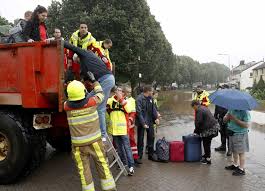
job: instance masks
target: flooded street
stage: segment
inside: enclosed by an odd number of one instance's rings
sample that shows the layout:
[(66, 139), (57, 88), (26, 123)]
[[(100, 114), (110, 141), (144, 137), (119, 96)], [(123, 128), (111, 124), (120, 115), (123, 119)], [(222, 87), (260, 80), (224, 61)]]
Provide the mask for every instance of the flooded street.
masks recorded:
[[(249, 132), (250, 142), (250, 151), (247, 155), (246, 167), (247, 169), (247, 175), (243, 177), (233, 177), (230, 172), (224, 170), (224, 167), (231, 159), (223, 153), (214, 152), (214, 148), (220, 145), (220, 137), (216, 137), (213, 141), (212, 148), (212, 165), (203, 165), (199, 163), (159, 163), (148, 161), (144, 155), (143, 163), (140, 168), (136, 168), (136, 174), (132, 177), (121, 177), (117, 184), (118, 191), (176, 191), (180, 190), (185, 191), (222, 191), (226, 190), (231, 191), (265, 191), (265, 125), (260, 125), (253, 122)], [(76, 171), (70, 154), (64, 153), (58, 153), (50, 147), (48, 147), (47, 159), (41, 167), (30, 176), (16, 184), (7, 186), (0, 186), (0, 191), (69, 191), (81, 191), (79, 178)], [(155, 139), (166, 137), (168, 141), (178, 140), (182, 140), (182, 136), (192, 133), (194, 128), (193, 109), (190, 107), (191, 93), (171, 91), (161, 93), (161, 102), (160, 111), (162, 115), (162, 121)], [(94, 177), (97, 179), (97, 174), (93, 168)], [(97, 190), (101, 190), (96, 182)], [(215, 106), (211, 106), (212, 112)], [(257, 118), (255, 121), (259, 121)]]

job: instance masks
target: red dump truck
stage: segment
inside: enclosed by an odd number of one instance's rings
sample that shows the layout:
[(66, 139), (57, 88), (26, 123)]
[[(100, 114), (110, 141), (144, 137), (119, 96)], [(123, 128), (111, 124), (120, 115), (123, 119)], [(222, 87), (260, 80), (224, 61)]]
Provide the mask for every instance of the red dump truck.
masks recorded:
[(47, 140), (54, 148), (62, 150), (66, 150), (70, 148), (70, 139), (68, 126), (65, 113), (63, 112), (64, 90), (64, 54), (62, 41), (47, 44), (43, 42), (8, 44), (0, 44), (0, 184), (8, 184), (14, 182), (20, 177), (27, 175), (34, 169), (39, 166), (45, 155)]

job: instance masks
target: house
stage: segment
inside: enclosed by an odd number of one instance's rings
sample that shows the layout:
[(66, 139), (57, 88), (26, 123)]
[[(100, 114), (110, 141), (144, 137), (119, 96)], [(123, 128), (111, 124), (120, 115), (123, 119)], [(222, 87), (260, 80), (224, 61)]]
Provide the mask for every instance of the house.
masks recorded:
[(231, 70), (228, 82), (229, 84), (237, 87), (241, 87), (240, 86), (241, 73), (247, 69), (248, 68), (254, 65), (257, 62), (250, 62), (245, 64), (244, 60), (243, 62), (242, 60), (239, 65)]
[(253, 64), (245, 69), (245, 70), (241, 72), (240, 77), (240, 89), (242, 90), (246, 90), (248, 88), (252, 88), (254, 83), (253, 70), (253, 69), (257, 68), (265, 63), (262, 61), (259, 62), (255, 62), (257, 63)]
[(253, 69), (253, 82), (256, 81), (254, 82), (258, 83), (262, 75), (263, 80), (265, 80), (265, 63), (263, 62), (264, 63), (258, 66)]
[(254, 82), (253, 77), (253, 69), (263, 64), (264, 62), (265, 61), (261, 61), (257, 62), (253, 61), (245, 64), (244, 62), (240, 62), (239, 66), (236, 67), (232, 69), (230, 76), (229, 82), (227, 82), (231, 85), (233, 85), (240, 88), (241, 90), (245, 90), (252, 87)]

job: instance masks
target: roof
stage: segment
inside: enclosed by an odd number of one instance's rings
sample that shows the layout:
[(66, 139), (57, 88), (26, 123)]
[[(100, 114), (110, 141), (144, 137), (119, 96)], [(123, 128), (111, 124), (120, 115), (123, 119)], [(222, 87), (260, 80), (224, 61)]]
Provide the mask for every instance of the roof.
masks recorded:
[(252, 70), (258, 70), (264, 68), (265, 68), (265, 63), (262, 64)]

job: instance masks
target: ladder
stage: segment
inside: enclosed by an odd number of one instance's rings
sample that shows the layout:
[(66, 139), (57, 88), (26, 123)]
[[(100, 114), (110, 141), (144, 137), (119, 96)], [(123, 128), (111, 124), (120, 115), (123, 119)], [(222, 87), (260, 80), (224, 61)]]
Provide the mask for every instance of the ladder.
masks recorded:
[(120, 171), (119, 172), (117, 176), (115, 177), (114, 178), (115, 182), (117, 182), (119, 178), (123, 173), (125, 177), (126, 175), (127, 177), (128, 173), (119, 156), (115, 149), (109, 136), (107, 134), (107, 138), (106, 141), (109, 147), (109, 148), (106, 149), (107, 156), (110, 152), (112, 153), (114, 157), (114, 162), (113, 160), (111, 164), (109, 164), (109, 168), (111, 169), (117, 162)]

